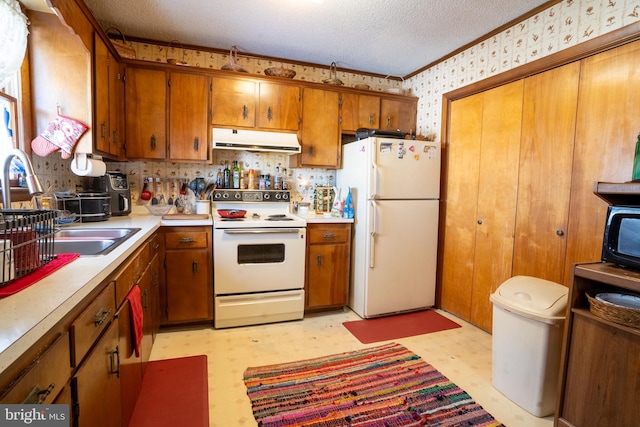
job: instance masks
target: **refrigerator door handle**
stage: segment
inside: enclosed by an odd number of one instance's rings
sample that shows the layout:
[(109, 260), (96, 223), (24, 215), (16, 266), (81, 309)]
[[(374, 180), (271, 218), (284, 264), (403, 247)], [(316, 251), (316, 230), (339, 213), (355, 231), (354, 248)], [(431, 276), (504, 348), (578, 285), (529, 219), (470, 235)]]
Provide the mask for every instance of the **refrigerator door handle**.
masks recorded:
[(371, 159), (371, 164), (370, 179), (369, 188), (371, 192), (368, 199), (377, 199), (377, 184), (378, 176), (377, 153), (377, 142), (374, 138), (372, 141), (370, 153)]
[(370, 219), (371, 217), (369, 235), (370, 235), (369, 242), (369, 268), (372, 269), (375, 267), (375, 248), (376, 226), (376, 205), (375, 201), (370, 201)]

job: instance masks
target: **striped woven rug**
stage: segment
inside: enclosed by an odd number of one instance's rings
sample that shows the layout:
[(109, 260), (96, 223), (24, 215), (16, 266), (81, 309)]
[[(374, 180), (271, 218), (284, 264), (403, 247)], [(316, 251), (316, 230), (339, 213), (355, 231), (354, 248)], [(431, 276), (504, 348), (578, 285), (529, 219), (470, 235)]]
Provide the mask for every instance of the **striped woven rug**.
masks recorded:
[(301, 426), (310, 427), (339, 427), (452, 426), (502, 426), (464, 391), (419, 357), (401, 345), (392, 343), (361, 350), (284, 364), (248, 368), (243, 375), (255, 418), (261, 427)]

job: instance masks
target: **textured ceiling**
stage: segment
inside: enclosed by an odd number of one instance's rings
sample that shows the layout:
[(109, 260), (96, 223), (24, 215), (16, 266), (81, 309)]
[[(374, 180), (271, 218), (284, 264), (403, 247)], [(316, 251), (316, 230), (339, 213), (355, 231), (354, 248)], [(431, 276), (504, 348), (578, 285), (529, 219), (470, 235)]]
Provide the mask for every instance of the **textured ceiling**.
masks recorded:
[(240, 53), (247, 52), (268, 56), (325, 65), (335, 61), (338, 67), (392, 76), (405, 76), (435, 61), (543, 4), (549, 0), (276, 0), (84, 0), (102, 26), (115, 26), (128, 35), (168, 42), (174, 39), (186, 44), (225, 49), (236, 45)]

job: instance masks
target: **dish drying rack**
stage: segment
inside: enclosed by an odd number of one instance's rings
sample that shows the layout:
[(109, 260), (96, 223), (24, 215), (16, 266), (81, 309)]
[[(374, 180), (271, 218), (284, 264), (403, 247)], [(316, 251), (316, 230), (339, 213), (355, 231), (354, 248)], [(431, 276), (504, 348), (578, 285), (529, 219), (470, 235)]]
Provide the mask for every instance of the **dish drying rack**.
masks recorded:
[(54, 245), (55, 219), (58, 213), (53, 210), (0, 210), (0, 265), (0, 286), (4, 286), (10, 282), (31, 272), (53, 260), (56, 256), (53, 252)]

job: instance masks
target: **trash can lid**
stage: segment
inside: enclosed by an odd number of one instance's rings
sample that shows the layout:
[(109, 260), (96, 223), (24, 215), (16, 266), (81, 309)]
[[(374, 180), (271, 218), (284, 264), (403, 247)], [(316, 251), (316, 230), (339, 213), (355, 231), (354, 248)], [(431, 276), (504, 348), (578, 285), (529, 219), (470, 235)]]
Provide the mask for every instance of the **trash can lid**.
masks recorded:
[(502, 283), (493, 295), (490, 296), (491, 301), (507, 309), (511, 309), (515, 312), (524, 312), (523, 315), (529, 314), (548, 319), (564, 319), (568, 296), (568, 288), (560, 284), (546, 280), (529, 276), (515, 276)]

